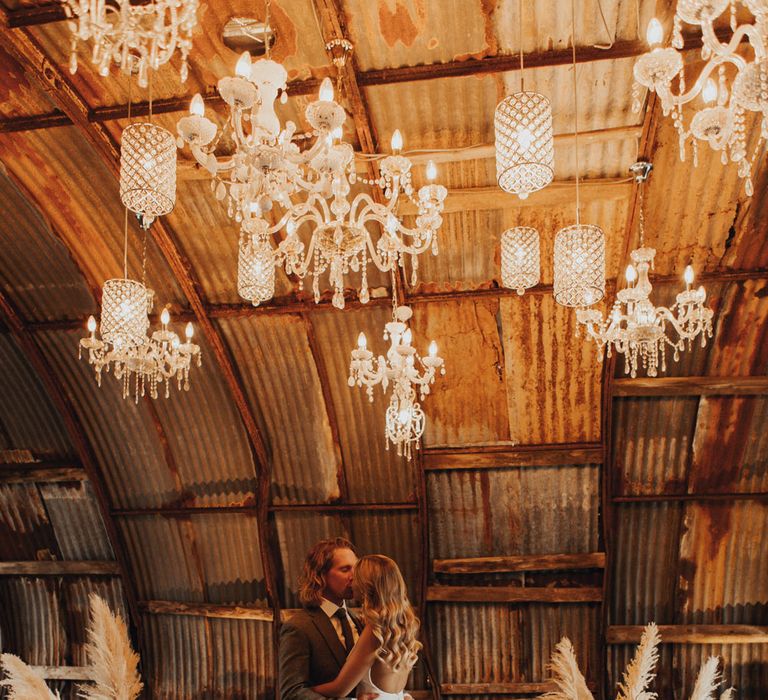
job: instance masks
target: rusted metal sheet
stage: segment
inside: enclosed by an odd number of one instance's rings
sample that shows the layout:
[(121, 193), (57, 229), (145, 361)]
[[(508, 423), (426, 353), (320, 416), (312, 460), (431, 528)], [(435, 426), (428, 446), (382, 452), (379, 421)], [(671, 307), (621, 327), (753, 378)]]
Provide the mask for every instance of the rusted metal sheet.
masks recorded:
[(503, 354), (511, 437), (524, 444), (597, 441), (600, 436), (600, 396), (601, 366), (594, 346), (575, 336), (576, 322), (573, 310), (557, 305), (551, 295), (527, 295), (522, 298), (500, 298), (499, 325), (503, 340)]
[(0, 557), (4, 560), (30, 560), (59, 558), (60, 554), (53, 528), (46, 512), (45, 506), (39, 492), (34, 484), (0, 484)]
[[(0, 421), (9, 448), (26, 449), (39, 456), (72, 457), (73, 451), (60, 416), (52, 404), (40, 380), (10, 334), (0, 333)], [(6, 457), (4, 461), (14, 461), (11, 457)]]
[(271, 449), (273, 465), (272, 493), (274, 502), (324, 502), (339, 497), (337, 478), (339, 463), (317, 373), (309, 346), (303, 320), (295, 315), (257, 316), (244, 318), (221, 320), (220, 326), (243, 378), (244, 388), (254, 413), (261, 417), (264, 434)]
[[(598, 466), (581, 466), (522, 468), (478, 472), (468, 471), (427, 474), (427, 491), (429, 500), (431, 551), (433, 558), (492, 556), (508, 554), (563, 553), (591, 552), (597, 550), (598, 530)], [(573, 527), (561, 528), (563, 522), (573, 523)]]
[(408, 500), (414, 492), (412, 466), (403, 458), (398, 456), (395, 448), (387, 443), (385, 436), (385, 415), (389, 394), (385, 395), (379, 386), (375, 388), (373, 402), (369, 401), (364, 387), (349, 387), (347, 380), (349, 373), (350, 351), (357, 346), (357, 337), (361, 331), (365, 333), (371, 350), (376, 354), (384, 354), (388, 344), (381, 338), (385, 325), (391, 318), (391, 309), (385, 306), (348, 310), (342, 313), (335, 309), (312, 312), (312, 324), (316, 333), (319, 350), (327, 369), (330, 392), (337, 417), (349, 501), (354, 502), (400, 502)]
[(676, 398), (614, 398), (613, 405), (612, 468), (614, 472), (614, 495), (685, 493), (691, 460), (691, 453), (695, 440), (697, 415), (699, 408), (698, 397)]
[(42, 92), (38, 90), (26, 77), (22, 68), (4, 49), (0, 47), (0, 118), (18, 117), (48, 113), (53, 111), (53, 105)]
[(3, 225), (0, 229), (0, 244), (4, 253), (0, 262), (0, 282), (26, 320), (45, 320), (71, 318), (82, 318), (96, 311), (95, 304), (80, 274), (64, 246), (52, 231), (35, 206), (5, 173), (0, 173), (0, 209), (3, 213)]

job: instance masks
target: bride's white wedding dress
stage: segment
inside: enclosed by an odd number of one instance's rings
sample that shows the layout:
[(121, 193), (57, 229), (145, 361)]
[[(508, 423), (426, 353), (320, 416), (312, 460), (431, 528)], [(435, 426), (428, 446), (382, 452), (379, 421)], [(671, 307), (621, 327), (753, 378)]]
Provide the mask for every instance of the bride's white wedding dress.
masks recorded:
[(371, 672), (372, 666), (368, 670), (367, 674), (357, 686), (356, 694), (359, 698), (364, 693), (377, 693), (378, 696), (377, 700), (403, 700), (404, 694), (404, 690), (397, 693), (392, 693), (386, 692), (378, 688), (373, 682), (371, 676)]

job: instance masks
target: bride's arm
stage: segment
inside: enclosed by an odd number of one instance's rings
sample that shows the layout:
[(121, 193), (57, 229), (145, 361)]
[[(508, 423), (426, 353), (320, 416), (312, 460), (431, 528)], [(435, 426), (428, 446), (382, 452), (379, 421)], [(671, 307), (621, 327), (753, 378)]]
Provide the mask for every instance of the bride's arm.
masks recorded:
[(337, 698), (349, 695), (363, 678), (375, 660), (379, 643), (368, 625), (366, 626), (347, 658), (338, 676), (332, 681), (312, 687), (312, 690), (325, 696)]

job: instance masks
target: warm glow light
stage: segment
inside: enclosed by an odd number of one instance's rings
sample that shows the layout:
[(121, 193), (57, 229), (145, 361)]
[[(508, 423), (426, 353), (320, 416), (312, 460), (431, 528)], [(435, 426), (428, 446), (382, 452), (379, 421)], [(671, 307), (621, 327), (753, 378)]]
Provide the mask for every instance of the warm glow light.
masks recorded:
[(663, 28), (658, 19), (654, 17), (650, 21), (648, 25), (646, 36), (648, 43), (652, 46), (660, 44), (663, 38)]
[(626, 269), (625, 276), (628, 283), (631, 284), (637, 279), (637, 272), (633, 265), (629, 264)]
[(367, 347), (367, 340), (365, 335), (362, 331), (358, 337), (357, 342), (358, 348), (361, 350), (365, 350)]
[(391, 148), (394, 153), (398, 152), (402, 149), (403, 145), (403, 139), (400, 131), (397, 129), (392, 133), (391, 144)]
[(341, 140), (343, 135), (342, 127), (340, 126), (339, 126), (331, 132), (331, 138), (337, 140)]
[(237, 62), (235, 70), (237, 76), (244, 78), (249, 79), (251, 75), (251, 58), (248, 51), (244, 51)]
[(185, 332), (185, 336), (188, 342), (190, 342), (194, 334), (194, 330), (193, 326), (191, 322), (186, 323)]
[(529, 149), (533, 141), (533, 135), (530, 130), (523, 128), (516, 133), (516, 137), (521, 149), (525, 150)]
[(710, 77), (702, 90), (702, 98), (704, 102), (708, 104), (713, 102), (717, 99), (718, 95), (718, 89), (715, 81)]
[(200, 93), (196, 93), (192, 99), (190, 105), (190, 114), (201, 117), (204, 116), (204, 102), (202, 97)]
[(325, 77), (322, 82), (319, 93), (319, 101), (332, 102), (334, 98), (334, 92), (332, 82), (329, 77)]
[(429, 356), (433, 358), (437, 356), (438, 347), (437, 346), (436, 341), (432, 340), (430, 344), (428, 350)]
[(697, 293), (700, 298), (702, 302), (706, 299), (706, 292), (703, 286), (699, 286)]
[(291, 220), (289, 220), (286, 225), (286, 229), (287, 233), (289, 236), (293, 236), (295, 234), (296, 230), (296, 225), (295, 221)]
[(406, 345), (410, 345), (412, 341), (412, 333), (409, 327), (404, 333), (402, 337), (402, 344)]
[(428, 181), (434, 181), (437, 175), (437, 169), (433, 161), (431, 159), (428, 163), (426, 170), (426, 176)]
[(692, 265), (687, 265), (684, 272), (684, 280), (687, 285), (691, 285), (694, 280), (694, 271)]
[(161, 323), (165, 326), (167, 326), (170, 321), (170, 314), (167, 308), (164, 308), (162, 312), (161, 313)]
[(89, 332), (93, 334), (96, 330), (97, 324), (94, 316), (92, 314), (88, 319), (87, 324), (87, 328)]
[(399, 411), (398, 416), (398, 421), (401, 425), (406, 426), (410, 419), (410, 411), (407, 407)]

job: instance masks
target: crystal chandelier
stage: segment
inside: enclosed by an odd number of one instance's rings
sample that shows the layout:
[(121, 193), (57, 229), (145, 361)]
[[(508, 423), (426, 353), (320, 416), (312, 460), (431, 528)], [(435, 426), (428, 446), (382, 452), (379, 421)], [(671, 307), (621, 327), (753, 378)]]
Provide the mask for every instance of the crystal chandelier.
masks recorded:
[[(746, 195), (752, 196), (751, 163), (746, 154), (746, 112), (762, 112), (760, 141), (768, 137), (768, 71), (766, 45), (768, 33), (768, 6), (761, 0), (679, 0), (675, 16), (672, 47), (662, 48), (663, 30), (658, 20), (653, 18), (648, 25), (647, 38), (652, 50), (639, 58), (634, 67), (634, 109), (640, 111), (640, 90), (645, 87), (659, 95), (664, 116), (672, 114), (679, 137), (680, 160), (685, 160), (685, 143), (692, 136), (694, 165), (697, 161), (698, 141), (706, 141), (714, 151), (720, 151), (722, 164), (737, 163), (738, 175), (745, 180)], [(702, 34), (701, 58), (705, 63), (693, 85), (687, 91), (683, 57), (676, 49), (683, 49), (682, 22), (700, 26)], [(730, 7), (732, 37), (728, 43), (720, 42), (714, 30), (714, 22)], [(688, 128), (684, 125), (683, 106), (700, 95), (704, 104), (698, 108)], [(739, 1), (746, 6), (756, 19), (755, 24), (736, 25), (736, 6)], [(750, 42), (752, 57), (750, 61), (741, 54), (740, 45), (745, 37)], [(672, 84), (675, 77), (679, 80), (677, 94), (672, 93)], [(717, 68), (717, 80), (712, 76)], [(752, 161), (758, 153), (758, 143)]]
[(523, 200), (530, 194), (545, 187), (552, 181), (554, 170), (554, 153), (551, 103), (547, 97), (536, 92), (524, 91), (523, 63), (522, 0), (519, 4), (520, 38), (520, 91), (504, 98), (496, 107), (494, 119), (497, 180), (502, 190), (516, 194)]
[(147, 87), (149, 70), (156, 70), (171, 59), (177, 48), (181, 55), (180, 79), (184, 83), (188, 76), (187, 58), (192, 44), (192, 35), (197, 23), (198, 0), (158, 0), (145, 4), (136, 4), (127, 0), (66, 0), (67, 12), (78, 21), (71, 22), (72, 38), (69, 68), (73, 75), (78, 69), (77, 51), (79, 42), (93, 40), (91, 60), (98, 69), (100, 75), (106, 77), (113, 62), (127, 75), (137, 71), (139, 86)]
[[(96, 337), (97, 323), (93, 315), (88, 318), (87, 327), (90, 335), (80, 340), (78, 354), (81, 359), (83, 350), (87, 351), (89, 363), (94, 367), (97, 383), (101, 387), (102, 371), (112, 371), (115, 377), (122, 382), (122, 396), (127, 399), (133, 389), (136, 402), (148, 390), (153, 399), (158, 397), (158, 385), (165, 383), (165, 397), (169, 396), (171, 382), (175, 376), (178, 389), (189, 390), (189, 374), (193, 361), (201, 365), (200, 347), (192, 342), (193, 326), (188, 322), (185, 329), (185, 342), (181, 342), (179, 336), (169, 328), (170, 315), (166, 307), (161, 314), (161, 328), (148, 335), (150, 324), (148, 314), (151, 309), (154, 295), (142, 282), (128, 278), (127, 271), (127, 216), (124, 254), (124, 278), (108, 279), (103, 286), (100, 338)], [(146, 261), (146, 235), (145, 231), (144, 256)]]
[(573, 28), (572, 45), (573, 69), (574, 119), (576, 181), (576, 224), (561, 228), (555, 236), (553, 293), (556, 302), (566, 307), (580, 307), (589, 306), (601, 300), (605, 293), (605, 235), (599, 226), (580, 223), (580, 190), (578, 128), (578, 101), (575, 38), (575, 12), (572, 0), (571, 4)]
[(705, 348), (707, 338), (712, 336), (713, 311), (705, 306), (706, 293), (703, 286), (692, 290), (694, 272), (689, 264), (684, 272), (685, 290), (677, 294), (675, 303), (669, 308), (655, 306), (649, 299), (652, 289), (648, 274), (657, 252), (644, 244), (643, 184), (650, 171), (650, 163), (638, 163), (632, 168), (640, 185), (639, 223), (640, 247), (631, 252), (632, 263), (626, 269), (627, 287), (619, 291), (611, 313), (606, 320), (597, 309), (577, 309), (577, 321), (585, 326), (588, 337), (596, 342), (600, 350), (607, 348), (608, 357), (615, 351), (624, 355), (624, 372), (634, 378), (640, 364), (650, 377), (656, 377), (660, 366), (662, 372), (666, 371), (666, 346), (672, 347), (674, 360), (678, 360), (680, 351), (691, 348), (692, 340), (701, 335), (701, 346)]
[[(189, 144), (195, 159), (213, 175), (212, 188), (217, 198), (226, 202), (229, 215), (241, 223), (257, 217), (263, 219), (262, 238), (265, 242), (284, 231), (284, 236), (274, 253), (275, 263), (302, 279), (311, 274), (315, 301), (320, 301), (319, 277), (327, 272), (333, 291), (333, 305), (343, 309), (345, 277), (350, 271), (361, 273), (360, 302), (369, 301), (367, 266), (370, 261), (383, 273), (404, 265), (407, 256), (411, 256), (414, 283), (420, 254), (431, 248), (437, 254), (437, 233), (447, 189), (433, 182), (437, 171), (431, 162), (427, 168), (427, 183), (414, 194), (411, 178), (411, 161), (400, 153), (403, 141), (398, 130), (392, 135), (392, 154), (381, 159), (379, 178), (362, 182), (383, 189), (384, 203), (377, 202), (370, 194), (361, 191), (349, 202), (352, 187), (357, 182), (353, 147), (340, 139), (346, 112), (335, 100), (331, 79), (323, 79), (318, 99), (307, 106), (306, 117), (316, 141), (304, 152), (292, 141), (296, 127), (290, 121), (282, 131), (273, 105), (279, 90), (285, 96), (285, 68), (267, 58), (251, 64), (247, 51), (239, 59), (235, 77), (222, 78), (218, 88), (231, 113), (226, 129), (236, 146), (233, 156), (220, 159), (214, 153), (215, 125), (204, 116), (204, 104), (198, 94), (193, 98), (189, 115), (178, 121), (179, 145)], [(401, 193), (415, 203), (417, 210), (414, 227), (405, 226), (396, 212)], [(269, 224), (265, 217), (275, 207), (277, 211), (275, 224)]]
[(272, 298), (275, 292), (275, 260), (274, 251), (267, 237), (266, 231), (267, 227), (266, 220), (259, 218), (251, 218), (242, 223), (240, 237), (238, 263), (238, 294), (256, 306)]
[(502, 285), (507, 288), (516, 290), (519, 295), (523, 295), (526, 289), (536, 286), (540, 279), (540, 243), (539, 234), (536, 229), (528, 227), (517, 227), (506, 230), (501, 236), (501, 267)]
[(393, 310), (393, 320), (386, 324), (383, 338), (391, 343), (386, 358), (380, 356), (375, 360), (372, 352), (367, 349), (367, 341), (364, 333), (360, 332), (357, 349), (352, 350), (348, 382), (350, 386), (365, 386), (369, 399), (373, 402), (373, 386), (380, 385), (385, 392), (392, 383), (392, 393), (386, 413), (385, 432), (387, 440), (397, 447), (397, 453), (411, 459), (413, 446), (419, 449), (419, 442), (424, 430), (426, 417), (417, 398), (423, 400), (429, 392), (438, 368), (441, 374), (445, 375), (444, 360), (437, 355), (437, 344), (432, 340), (426, 357), (420, 357), (412, 345), (412, 333), (407, 324), (412, 315), (412, 310), (406, 306), (396, 306)]

